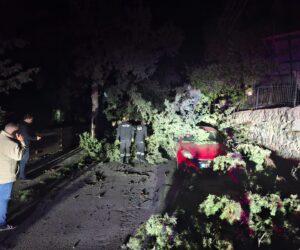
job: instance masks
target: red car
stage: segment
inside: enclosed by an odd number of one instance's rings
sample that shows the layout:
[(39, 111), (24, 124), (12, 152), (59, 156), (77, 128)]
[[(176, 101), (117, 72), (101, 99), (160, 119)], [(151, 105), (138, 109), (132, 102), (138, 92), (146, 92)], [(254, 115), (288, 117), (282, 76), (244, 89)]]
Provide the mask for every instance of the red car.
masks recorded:
[(226, 154), (226, 147), (222, 138), (219, 132), (215, 129), (211, 127), (203, 127), (199, 128), (202, 129), (209, 133), (209, 141), (202, 143), (196, 142), (192, 136), (186, 135), (182, 138), (181, 137), (178, 144), (177, 157), (177, 164), (178, 168), (187, 167), (191, 167), (197, 170), (200, 169), (207, 168), (211, 166), (211, 162), (215, 157)]

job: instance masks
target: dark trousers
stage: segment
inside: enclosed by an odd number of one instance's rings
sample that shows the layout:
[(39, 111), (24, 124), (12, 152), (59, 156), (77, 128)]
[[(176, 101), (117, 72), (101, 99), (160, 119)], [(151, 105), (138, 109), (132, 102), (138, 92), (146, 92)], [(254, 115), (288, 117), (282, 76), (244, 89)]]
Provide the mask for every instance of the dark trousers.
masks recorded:
[(26, 165), (30, 157), (29, 149), (28, 147), (25, 151), (21, 160), (19, 163), (20, 173), (19, 177), (22, 178), (26, 178)]
[(120, 146), (120, 156), (123, 160), (124, 156), (127, 158), (130, 158), (131, 154), (130, 153), (131, 142), (130, 140), (126, 140), (122, 141), (121, 139)]
[(137, 153), (136, 151), (137, 158), (142, 159), (144, 159), (145, 153), (145, 144), (142, 140), (142, 142), (136, 142), (136, 147)]

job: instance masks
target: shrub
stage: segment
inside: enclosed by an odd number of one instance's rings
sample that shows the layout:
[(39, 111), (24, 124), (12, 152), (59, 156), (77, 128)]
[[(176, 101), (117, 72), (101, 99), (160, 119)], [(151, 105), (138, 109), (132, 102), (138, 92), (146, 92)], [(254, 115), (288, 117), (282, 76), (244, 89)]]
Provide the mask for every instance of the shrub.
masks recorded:
[(104, 151), (105, 157), (108, 161), (112, 162), (110, 161), (115, 161), (119, 160), (120, 156), (119, 148), (118, 145), (110, 143), (108, 143), (104, 141), (102, 144), (105, 146), (103, 147)]
[(239, 144), (237, 147), (238, 150), (242, 153), (247, 156), (249, 160), (255, 163), (255, 170), (258, 171), (263, 171), (264, 169), (264, 163), (267, 157), (268, 157), (271, 155), (271, 151), (267, 149), (264, 149), (261, 147), (260, 146), (249, 143), (245, 143), (243, 144)]
[(88, 157), (89, 157), (94, 160), (99, 160), (102, 148), (102, 145), (100, 141), (99, 141), (95, 138), (91, 137), (90, 133), (86, 132), (84, 132), (84, 133), (80, 135), (80, 148), (82, 148), (84, 150)]
[(228, 153), (227, 155), (223, 156), (219, 156), (214, 159), (213, 164), (213, 170), (215, 171), (219, 171), (226, 172), (230, 170), (231, 169), (240, 167), (245, 169), (246, 167), (246, 162), (244, 161), (239, 153)]
[[(270, 245), (272, 241), (272, 236), (275, 234), (285, 234), (286, 237), (295, 237), (299, 230), (292, 222), (290, 219), (292, 214), (300, 212), (300, 201), (296, 195), (291, 195), (288, 198), (282, 199), (279, 194), (270, 194), (263, 196), (251, 192), (246, 194), (246, 202), (243, 201), (244, 208), (242, 209), (240, 202), (233, 201), (227, 196), (221, 196), (209, 195), (199, 206), (199, 212), (205, 214), (207, 217), (216, 216), (220, 219), (226, 221), (233, 226), (238, 226), (233, 222), (239, 222), (248, 226), (247, 236), (253, 239), (257, 239), (259, 247), (261, 244)], [(219, 232), (222, 236), (222, 228), (218, 228), (220, 224), (216, 222), (213, 224), (209, 222), (205, 225), (202, 221), (202, 227), (210, 226), (210, 232)], [(203, 242), (207, 245), (210, 242)], [(206, 234), (210, 235), (207, 231)]]
[(283, 199), (277, 194), (271, 194), (264, 196), (257, 194), (248, 193), (249, 201), (249, 219), (248, 223), (249, 227), (249, 233), (252, 238), (257, 237), (258, 241), (258, 246), (265, 244), (269, 245), (272, 241), (272, 237), (274, 233), (279, 233), (279, 227), (283, 233), (285, 230), (286, 236), (295, 234), (299, 231), (297, 227), (293, 226), (288, 219), (292, 213), (296, 212), (300, 213), (300, 201), (296, 195), (290, 195), (290, 197)]
[(242, 209), (240, 203), (229, 199), (227, 196), (218, 197), (214, 195), (209, 195), (204, 202), (201, 203), (199, 207), (199, 212), (203, 213), (207, 216), (210, 217), (208, 216), (214, 215), (218, 213), (221, 220), (225, 220), (232, 224), (235, 222), (240, 220), (242, 212)]
[(179, 237), (175, 233), (174, 229), (176, 224), (176, 218), (171, 216), (171, 217), (166, 214), (164, 216), (156, 215), (152, 215), (137, 231), (135, 235), (131, 237), (126, 245), (127, 248), (131, 250), (150, 249), (155, 249), (159, 250), (172, 249), (176, 246), (178, 247), (181, 243)]
[(28, 189), (24, 190), (20, 190), (19, 193), (19, 198), (20, 202), (24, 203), (28, 201), (32, 198), (33, 194), (33, 189)]

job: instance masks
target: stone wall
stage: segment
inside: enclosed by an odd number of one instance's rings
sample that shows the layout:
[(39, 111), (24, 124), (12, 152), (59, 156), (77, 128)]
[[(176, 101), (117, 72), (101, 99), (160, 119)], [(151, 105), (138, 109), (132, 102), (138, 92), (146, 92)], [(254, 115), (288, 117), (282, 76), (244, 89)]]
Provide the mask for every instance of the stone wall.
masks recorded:
[(234, 121), (238, 124), (243, 124), (249, 128), (249, 139), (276, 152), (279, 155), (285, 158), (300, 160), (300, 106), (293, 108), (277, 108), (271, 109), (251, 110), (238, 112), (233, 115)]

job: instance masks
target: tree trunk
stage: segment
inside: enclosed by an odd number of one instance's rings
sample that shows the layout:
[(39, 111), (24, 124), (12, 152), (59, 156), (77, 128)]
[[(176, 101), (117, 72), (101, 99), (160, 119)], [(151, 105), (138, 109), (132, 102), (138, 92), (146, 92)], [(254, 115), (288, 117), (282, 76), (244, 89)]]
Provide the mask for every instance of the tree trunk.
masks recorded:
[(92, 107), (91, 124), (91, 134), (92, 138), (94, 138), (96, 134), (96, 119), (98, 115), (99, 104), (99, 100), (98, 98), (99, 94), (99, 90), (98, 85), (97, 83), (93, 83), (91, 89), (91, 95)]

